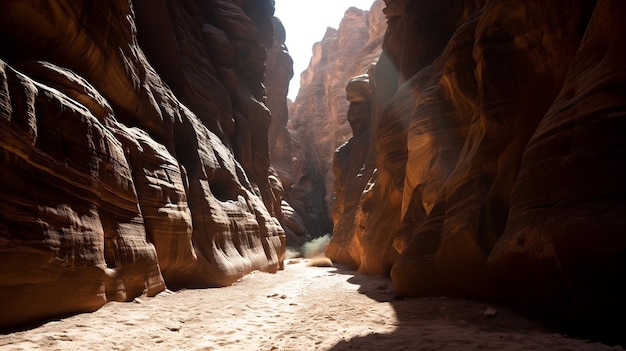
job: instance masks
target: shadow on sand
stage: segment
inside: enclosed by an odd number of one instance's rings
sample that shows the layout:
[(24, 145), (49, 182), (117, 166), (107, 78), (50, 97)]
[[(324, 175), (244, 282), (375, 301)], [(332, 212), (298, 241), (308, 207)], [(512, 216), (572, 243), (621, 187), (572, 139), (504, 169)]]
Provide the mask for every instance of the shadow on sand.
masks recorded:
[(583, 340), (565, 336), (542, 324), (523, 317), (508, 307), (486, 302), (439, 297), (411, 299), (405, 299), (397, 296), (389, 278), (364, 275), (339, 266), (333, 273), (351, 275), (348, 282), (359, 286), (359, 292), (381, 303), (390, 303), (395, 311), (397, 322), (395, 331), (388, 334), (371, 334), (340, 342), (330, 349), (334, 351), (347, 350), (492, 350), (622, 350), (618, 347), (614, 348), (604, 345), (587, 343)]

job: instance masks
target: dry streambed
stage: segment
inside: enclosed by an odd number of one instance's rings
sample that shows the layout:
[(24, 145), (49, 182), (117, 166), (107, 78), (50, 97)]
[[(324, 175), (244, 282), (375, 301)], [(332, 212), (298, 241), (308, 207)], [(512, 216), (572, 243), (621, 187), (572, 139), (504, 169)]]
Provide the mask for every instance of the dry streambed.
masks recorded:
[(47, 323), (33, 329), (0, 336), (0, 350), (264, 350), (268, 351), (341, 350), (624, 350), (618, 346), (613, 347), (568, 337), (550, 331), (540, 325), (522, 318), (507, 308), (471, 301), (442, 298), (396, 300), (391, 283), (387, 278), (366, 276), (331, 267), (309, 267), (306, 260), (289, 260), (285, 270), (275, 274), (254, 272), (230, 287), (215, 289), (183, 290), (176, 292), (167, 291), (153, 298), (139, 298), (130, 303), (109, 303), (94, 313), (82, 314)]

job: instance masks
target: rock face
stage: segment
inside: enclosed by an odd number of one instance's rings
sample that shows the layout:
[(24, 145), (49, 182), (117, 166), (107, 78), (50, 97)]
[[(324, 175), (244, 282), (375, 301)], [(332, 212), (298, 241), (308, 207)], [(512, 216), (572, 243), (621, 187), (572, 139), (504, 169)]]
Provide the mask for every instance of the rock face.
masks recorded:
[(273, 44), (272, 1), (153, 1), (141, 0), (108, 2), (11, 0), (0, 3), (0, 257), (0, 328), (6, 328), (61, 314), (93, 310), (110, 300), (125, 301), (143, 294), (153, 295), (169, 287), (201, 287), (229, 285), (252, 270), (276, 271), (282, 267), (286, 235), (278, 221), (282, 217), (282, 186), (270, 164), (268, 133), (271, 116), (265, 100), (264, 80), (266, 52)]
[(356, 218), (358, 212), (362, 211), (363, 206), (360, 202), (362, 193), (373, 175), (374, 169), (370, 155), (371, 137), (370, 129), (371, 123), (371, 83), (367, 74), (353, 78), (346, 87), (347, 99), (350, 104), (347, 114), (347, 119), (354, 135), (344, 144), (337, 149), (333, 162), (333, 169), (335, 181), (333, 191), (335, 195), (333, 210), (333, 220), (334, 224), (332, 240), (332, 244), (327, 247), (326, 254), (338, 261), (358, 267), (360, 260), (360, 254), (352, 251), (360, 246), (353, 241), (358, 240), (357, 231), (359, 227)]
[[(369, 129), (355, 128), (353, 138), (335, 154), (336, 192), (333, 238), (326, 253), (331, 259), (357, 266), (361, 272), (390, 275), (399, 294), (411, 296), (451, 296), (504, 299), (572, 326), (602, 326), (616, 331), (624, 326), (608, 323), (626, 314), (626, 198), (625, 173), (626, 73), (625, 3), (611, 0), (550, 2), (534, 1), (444, 1), (430, 3), (407, 0), (386, 0), (387, 30), (380, 59), (366, 77), (355, 79), (348, 85), (351, 107), (347, 120), (369, 121)], [(359, 138), (368, 133), (373, 137), (369, 144)], [(367, 156), (361, 149), (369, 146)]]
[(290, 122), (293, 128), (294, 151), (295, 161), (293, 167), (294, 184), (292, 189), (286, 190), (286, 196), (297, 212), (301, 214), (310, 234), (319, 235), (330, 232), (333, 228), (330, 219), (334, 196), (332, 191), (334, 180), (332, 163), (335, 150), (350, 138), (351, 130), (345, 118), (348, 108), (345, 90), (346, 85), (353, 76), (366, 72), (369, 66), (380, 54), (385, 25), (382, 9), (385, 4), (380, 0), (373, 3), (370, 12), (351, 7), (346, 11), (338, 29), (328, 28), (324, 38), (313, 46), (313, 54), (309, 66), (301, 75), (301, 85), (298, 95), (289, 110)]
[(266, 77), (265, 82), (267, 89), (267, 106), (273, 112), (269, 130), (269, 149), (272, 165), (276, 172), (276, 176), (283, 188), (278, 192), (283, 193), (285, 200), (281, 204), (282, 210), (279, 214), (279, 219), (286, 233), (286, 244), (292, 247), (299, 247), (309, 238), (309, 234), (300, 216), (287, 201), (294, 183), (292, 171), (293, 157), (294, 150), (291, 133), (288, 128), (288, 111), (287, 98), (289, 83), (293, 76), (293, 62), (285, 45), (286, 34), (285, 29), (279, 19), (273, 18), (274, 32), (274, 42), (272, 48), (268, 53)]

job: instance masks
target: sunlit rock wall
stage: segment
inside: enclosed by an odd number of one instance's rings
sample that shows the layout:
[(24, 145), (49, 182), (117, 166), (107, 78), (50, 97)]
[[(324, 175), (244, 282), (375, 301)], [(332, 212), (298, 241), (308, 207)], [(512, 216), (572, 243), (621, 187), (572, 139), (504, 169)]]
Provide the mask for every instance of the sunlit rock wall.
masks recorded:
[(265, 102), (264, 80), (266, 51), (273, 46), (272, 1), (81, 1), (77, 0), (41, 1), (8, 0), (0, 2), (0, 311), (0, 327), (6, 328), (47, 317), (96, 309), (110, 300), (125, 301), (143, 294), (154, 295), (166, 287), (200, 287), (229, 285), (252, 270), (276, 271), (281, 267), (285, 245), (285, 234), (277, 219), (281, 217), (282, 187), (270, 165), (268, 134), (271, 116)]
[(366, 73), (370, 64), (376, 61), (381, 52), (381, 47), (385, 26), (382, 10), (384, 4), (382, 0), (374, 2), (370, 11), (351, 8), (346, 11), (338, 29), (329, 28), (322, 40), (314, 45), (310, 64), (300, 77), (301, 85), (298, 95), (289, 110), (289, 118), (294, 131), (293, 135), (295, 161), (293, 167), (294, 188), (285, 191), (296, 211), (301, 214), (306, 225), (313, 236), (331, 232), (332, 226), (330, 218), (334, 200), (333, 189), (333, 155), (336, 149), (347, 141), (351, 135), (351, 129), (345, 117), (349, 107), (346, 98), (345, 86), (353, 76)]
[[(387, 30), (380, 59), (370, 71), (370, 133), (373, 137), (368, 156), (349, 156), (350, 149), (339, 149), (334, 163), (350, 162), (351, 158), (365, 159), (363, 170), (340, 173), (335, 189), (353, 189), (341, 195), (355, 209), (343, 207), (335, 218), (335, 230), (327, 254), (336, 261), (348, 263), (367, 273), (390, 274), (398, 293), (410, 296), (453, 296), (507, 299), (531, 311), (574, 325), (619, 329), (608, 321), (619, 320), (626, 311), (626, 225), (625, 218), (626, 86), (625, 3), (613, 0), (589, 1), (451, 1), (425, 2), (405, 0), (386, 0)], [(367, 183), (357, 176), (371, 174)]]
[(364, 204), (360, 202), (364, 191), (374, 172), (374, 168), (370, 151), (372, 143), (370, 130), (371, 118), (372, 93), (370, 77), (366, 74), (352, 78), (346, 87), (347, 99), (350, 104), (347, 113), (347, 120), (351, 128), (353, 136), (345, 143), (339, 147), (335, 153), (333, 161), (333, 174), (335, 180), (333, 190), (335, 196), (332, 215), (334, 226), (332, 240), (326, 251), (326, 255), (344, 264), (348, 263), (354, 268), (359, 267), (360, 253), (352, 250), (359, 249), (360, 245), (352, 241), (359, 240), (357, 233), (360, 228), (357, 219), (357, 214), (362, 212)]

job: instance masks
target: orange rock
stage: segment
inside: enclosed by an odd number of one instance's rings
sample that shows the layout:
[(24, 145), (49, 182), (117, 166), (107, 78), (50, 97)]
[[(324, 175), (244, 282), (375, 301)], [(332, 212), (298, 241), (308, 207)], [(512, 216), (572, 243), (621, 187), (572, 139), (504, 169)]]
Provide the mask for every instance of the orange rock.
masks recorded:
[(348, 109), (345, 89), (346, 85), (353, 76), (364, 74), (372, 63), (376, 61), (381, 52), (382, 37), (386, 27), (382, 10), (384, 3), (379, 0), (373, 3), (370, 12), (351, 7), (346, 11), (338, 29), (329, 27), (323, 39), (313, 46), (313, 56), (307, 68), (300, 76), (301, 84), (297, 98), (289, 109), (290, 124), (293, 128), (292, 136), (294, 145), (293, 190), (287, 191), (289, 202), (300, 215), (312, 235), (322, 235), (332, 230), (332, 224), (330, 220), (334, 200), (332, 191), (334, 182), (333, 169), (333, 155), (336, 149), (350, 139), (351, 129), (349, 124), (345, 119)]
[[(335, 153), (336, 177), (335, 229), (326, 255), (338, 262), (347, 261), (367, 273), (391, 275), (397, 293), (408, 296), (453, 296), (508, 299), (554, 319), (586, 326), (597, 324), (617, 330), (607, 322), (624, 314), (626, 237), (624, 217), (624, 106), (624, 24), (626, 7), (619, 1), (545, 3), (540, 1), (450, 1), (427, 3), (398, 0), (386, 0), (388, 25), (380, 61), (369, 72), (372, 89), (369, 133), (373, 136), (368, 155), (353, 156), (350, 145), (358, 136)], [(358, 173), (350, 161), (365, 165)], [(357, 177), (367, 173), (367, 183)]]

